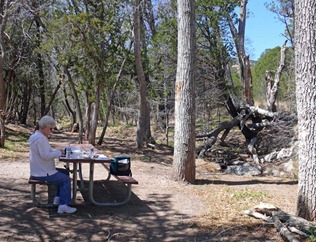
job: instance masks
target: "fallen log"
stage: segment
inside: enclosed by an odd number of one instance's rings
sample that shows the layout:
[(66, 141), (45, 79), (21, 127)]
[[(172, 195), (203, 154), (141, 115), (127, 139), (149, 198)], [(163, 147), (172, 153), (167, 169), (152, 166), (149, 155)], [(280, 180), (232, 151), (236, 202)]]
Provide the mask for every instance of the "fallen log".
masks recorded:
[[(211, 148), (216, 141), (219, 134), (224, 130), (230, 130), (235, 126), (239, 124), (243, 117), (243, 113), (241, 113), (230, 121), (231, 122), (224, 122), (216, 129), (211, 133), (206, 135), (195, 136), (197, 137), (195, 138), (201, 138), (206, 137), (208, 138), (206, 143), (203, 145), (197, 148), (197, 154), (198, 158), (203, 158), (205, 154), (206, 151)], [(224, 135), (222, 139), (221, 140), (223, 143), (225, 137), (227, 136), (227, 132), (224, 132)]]
[(316, 225), (300, 217), (286, 213), (280, 210), (272, 213), (272, 216), (276, 216), (280, 218), (281, 221), (285, 223), (289, 226), (295, 227), (304, 232), (304, 233), (308, 233), (311, 227), (315, 227)]
[(301, 235), (302, 237), (306, 237), (306, 238), (310, 236), (308, 234), (301, 231), (294, 227), (288, 226), (288, 229), (293, 233), (295, 233)]
[(300, 217), (293, 215), (287, 213), (278, 208), (273, 205), (265, 203), (260, 203), (259, 205), (255, 207), (255, 211), (266, 215), (271, 217), (276, 216), (284, 223), (285, 223), (289, 226), (295, 227), (304, 232), (304, 233), (308, 233), (311, 227), (316, 227), (316, 225)]
[(278, 217), (279, 216), (272, 216), (272, 219), (274, 223), (274, 225), (281, 236), (282, 237), (288, 241), (291, 242), (299, 242), (299, 241), (289, 230), (286, 225), (283, 224)]
[(300, 217), (293, 215), (287, 213), (278, 208), (273, 205), (265, 203), (261, 203), (255, 207), (255, 211), (249, 210), (244, 211), (244, 213), (250, 216), (260, 219), (264, 220), (265, 222), (273, 224), (283, 239), (290, 242), (299, 242), (298, 238), (294, 234), (294, 233), (301, 236), (306, 238), (310, 236), (310, 229), (316, 227), (316, 225)]
[(246, 210), (243, 212), (247, 215), (251, 216), (255, 218), (261, 219), (269, 223), (272, 223), (273, 221), (270, 216), (267, 216), (258, 212), (251, 210)]

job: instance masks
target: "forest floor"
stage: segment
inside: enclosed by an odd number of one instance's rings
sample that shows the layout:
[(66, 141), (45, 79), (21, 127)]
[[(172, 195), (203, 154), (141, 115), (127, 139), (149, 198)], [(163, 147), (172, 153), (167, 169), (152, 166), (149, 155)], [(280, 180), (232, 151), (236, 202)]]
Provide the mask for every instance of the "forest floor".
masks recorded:
[[(188, 184), (171, 180), (172, 161), (172, 149), (165, 145), (156, 145), (155, 149), (146, 148), (142, 151), (136, 150), (135, 145), (134, 129), (112, 129), (107, 132), (107, 136), (103, 145), (97, 148), (109, 157), (117, 155), (127, 155), (131, 157), (133, 177), (140, 183), (132, 186), (132, 197), (128, 204), (116, 207), (104, 207), (92, 205), (87, 199), (86, 194), (78, 194), (77, 212), (70, 215), (58, 215), (56, 208), (50, 209), (40, 208), (33, 205), (30, 196), (30, 186), (27, 182), (29, 176), (28, 149), (27, 145), (16, 147), (15, 151), (11, 152), (5, 149), (0, 150), (1, 163), (0, 176), (0, 218), (0, 241), (141, 241), (231, 241), (283, 241), (272, 224), (244, 215), (243, 211), (252, 208), (262, 202), (273, 204), (288, 213), (294, 214), (296, 208), (297, 180), (288, 178), (268, 177), (250, 177), (222, 174), (214, 163), (197, 159), (196, 176), (196, 184)], [(32, 132), (30, 128), (8, 124), (8, 142), (14, 142), (15, 137), (24, 137), (26, 141)], [(75, 143), (77, 134), (61, 131), (55, 131), (49, 139), (53, 147), (56, 142)], [(103, 176), (105, 171), (101, 166), (95, 168), (96, 176)], [(99, 187), (96, 192), (102, 197), (106, 197), (106, 193), (100, 191), (105, 188)]]

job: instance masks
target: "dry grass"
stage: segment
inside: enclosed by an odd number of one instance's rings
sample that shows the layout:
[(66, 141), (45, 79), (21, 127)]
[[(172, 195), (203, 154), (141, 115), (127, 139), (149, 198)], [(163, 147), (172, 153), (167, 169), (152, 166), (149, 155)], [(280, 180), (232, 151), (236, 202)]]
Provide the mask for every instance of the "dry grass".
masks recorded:
[(0, 159), (5, 159), (9, 158), (14, 159), (19, 157), (19, 153), (16, 151), (27, 152), (28, 150), (28, 146), (27, 142), (32, 132), (30, 128), (29, 127), (13, 125), (14, 124), (8, 124), (5, 129), (6, 133), (5, 147), (1, 149), (0, 155)]

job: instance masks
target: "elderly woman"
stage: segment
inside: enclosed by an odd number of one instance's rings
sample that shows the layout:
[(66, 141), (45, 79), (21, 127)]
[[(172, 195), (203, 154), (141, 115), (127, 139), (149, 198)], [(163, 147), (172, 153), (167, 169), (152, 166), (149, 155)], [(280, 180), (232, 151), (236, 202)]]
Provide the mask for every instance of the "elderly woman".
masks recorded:
[(38, 121), (39, 129), (40, 130), (36, 130), (34, 134), (32, 134), (29, 140), (30, 152), (30, 171), (32, 179), (46, 181), (51, 184), (57, 185), (57, 191), (56, 196), (54, 199), (54, 205), (59, 205), (57, 213), (74, 213), (77, 209), (69, 206), (71, 203), (71, 185), (69, 175), (67, 170), (63, 169), (56, 168), (55, 165), (54, 158), (61, 156), (61, 151), (52, 149), (49, 143), (48, 138), (52, 131), (56, 126), (56, 121), (52, 117), (48, 116), (44, 116)]

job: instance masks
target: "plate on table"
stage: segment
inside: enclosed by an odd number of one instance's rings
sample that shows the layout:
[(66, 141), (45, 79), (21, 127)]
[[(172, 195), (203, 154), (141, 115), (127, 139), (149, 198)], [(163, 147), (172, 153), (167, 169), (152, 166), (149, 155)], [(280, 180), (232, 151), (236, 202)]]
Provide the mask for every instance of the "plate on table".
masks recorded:
[(99, 154), (98, 157), (94, 158), (97, 160), (107, 160), (110, 159), (106, 156), (102, 154)]

